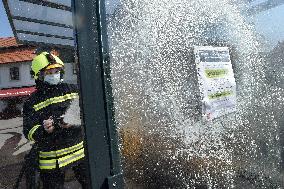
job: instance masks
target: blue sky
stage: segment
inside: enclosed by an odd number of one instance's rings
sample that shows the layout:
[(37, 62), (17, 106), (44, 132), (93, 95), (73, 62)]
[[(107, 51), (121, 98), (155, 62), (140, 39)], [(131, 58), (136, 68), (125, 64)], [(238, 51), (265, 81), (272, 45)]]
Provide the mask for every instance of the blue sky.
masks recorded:
[(14, 36), (7, 17), (6, 14), (3, 4), (2, 0), (0, 0), (0, 26), (1, 24), (0, 31), (0, 37), (5, 37)]
[[(284, 5), (282, 5), (264, 12), (259, 13), (261, 14), (256, 15), (250, 19), (249, 20), (253, 21), (255, 24), (256, 31), (265, 37), (269, 42), (270, 43), (274, 45), (279, 41), (283, 41), (284, 39), (284, 20), (283, 22), (284, 14)], [(13, 36), (13, 34), (9, 23), (6, 14), (2, 1), (0, 0), (0, 25), (1, 23), (0, 32), (0, 37), (4, 37)], [(259, 3), (264, 1), (266, 0), (256, 0), (255, 2)], [(107, 6), (113, 8), (109, 2), (108, 0), (107, 2)], [(119, 0), (115, 0), (116, 2)]]

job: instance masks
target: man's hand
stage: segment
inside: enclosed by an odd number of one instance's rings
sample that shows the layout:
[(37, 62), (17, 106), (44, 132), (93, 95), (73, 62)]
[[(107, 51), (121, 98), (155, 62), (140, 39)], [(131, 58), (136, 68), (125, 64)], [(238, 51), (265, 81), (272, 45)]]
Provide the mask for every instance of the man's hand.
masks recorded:
[(46, 132), (47, 131), (48, 133), (52, 133), (53, 132), (55, 127), (54, 126), (54, 122), (52, 116), (50, 116), (49, 119), (43, 121), (43, 125)]

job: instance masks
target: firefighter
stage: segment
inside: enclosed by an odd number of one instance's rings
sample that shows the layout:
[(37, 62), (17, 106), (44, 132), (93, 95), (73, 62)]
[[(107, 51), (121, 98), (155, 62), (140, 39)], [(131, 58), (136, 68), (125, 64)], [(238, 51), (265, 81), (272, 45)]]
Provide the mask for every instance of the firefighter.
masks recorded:
[(72, 123), (65, 123), (63, 117), (62, 117), (72, 102), (78, 97), (78, 93), (76, 85), (63, 83), (64, 68), (64, 64), (60, 58), (49, 52), (42, 52), (33, 59), (31, 69), (31, 73), (36, 83), (36, 90), (24, 104), (23, 111), (23, 133), (28, 140), (33, 141), (37, 147), (38, 158), (33, 160), (38, 162), (38, 166), (42, 183), (44, 189), (60, 189), (64, 188), (65, 169), (72, 168), (76, 178), (79, 181), (83, 188), (87, 188), (85, 158), (83, 143), (83, 139), (80, 125), (72, 125)]

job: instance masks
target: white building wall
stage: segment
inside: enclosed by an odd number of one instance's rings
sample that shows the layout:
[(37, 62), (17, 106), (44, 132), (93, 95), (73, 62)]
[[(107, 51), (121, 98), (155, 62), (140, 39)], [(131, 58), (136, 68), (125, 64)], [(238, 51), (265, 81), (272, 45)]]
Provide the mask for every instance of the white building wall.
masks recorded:
[[(31, 62), (25, 62), (21, 63), (14, 63), (4, 64), (0, 64), (0, 89), (7, 88), (13, 88), (27, 86), (31, 86), (35, 85), (34, 79), (30, 77), (30, 70)], [(65, 63), (65, 72), (64, 81), (68, 83), (75, 83), (77, 82), (77, 78), (76, 74), (73, 74), (73, 64), (71, 63)], [(19, 71), (20, 73), (19, 75), (20, 79), (18, 80), (11, 80), (10, 77), (10, 67), (19, 67)]]
[[(14, 63), (4, 64), (0, 64), (0, 89), (7, 88), (12, 88), (26, 86), (30, 86), (35, 85), (35, 83), (33, 79), (31, 78), (30, 73), (30, 68), (31, 62), (25, 62), (21, 63)], [(13, 67), (19, 67), (19, 80), (11, 80), (10, 77), (10, 68), (12, 68)]]
[(71, 83), (76, 84), (77, 82), (77, 75), (73, 73), (74, 63), (65, 63), (64, 66), (65, 64), (65, 69), (64, 82), (69, 83)]

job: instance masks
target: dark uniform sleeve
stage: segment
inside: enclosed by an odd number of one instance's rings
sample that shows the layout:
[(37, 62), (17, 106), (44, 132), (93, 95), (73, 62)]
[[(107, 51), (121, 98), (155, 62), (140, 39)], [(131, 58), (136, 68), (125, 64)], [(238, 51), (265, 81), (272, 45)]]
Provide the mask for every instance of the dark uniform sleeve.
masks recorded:
[(34, 141), (39, 142), (45, 140), (46, 136), (46, 133), (42, 125), (38, 119), (39, 117), (32, 107), (29, 102), (25, 102), (23, 108), (23, 131), (25, 138), (26, 138), (31, 141)]

